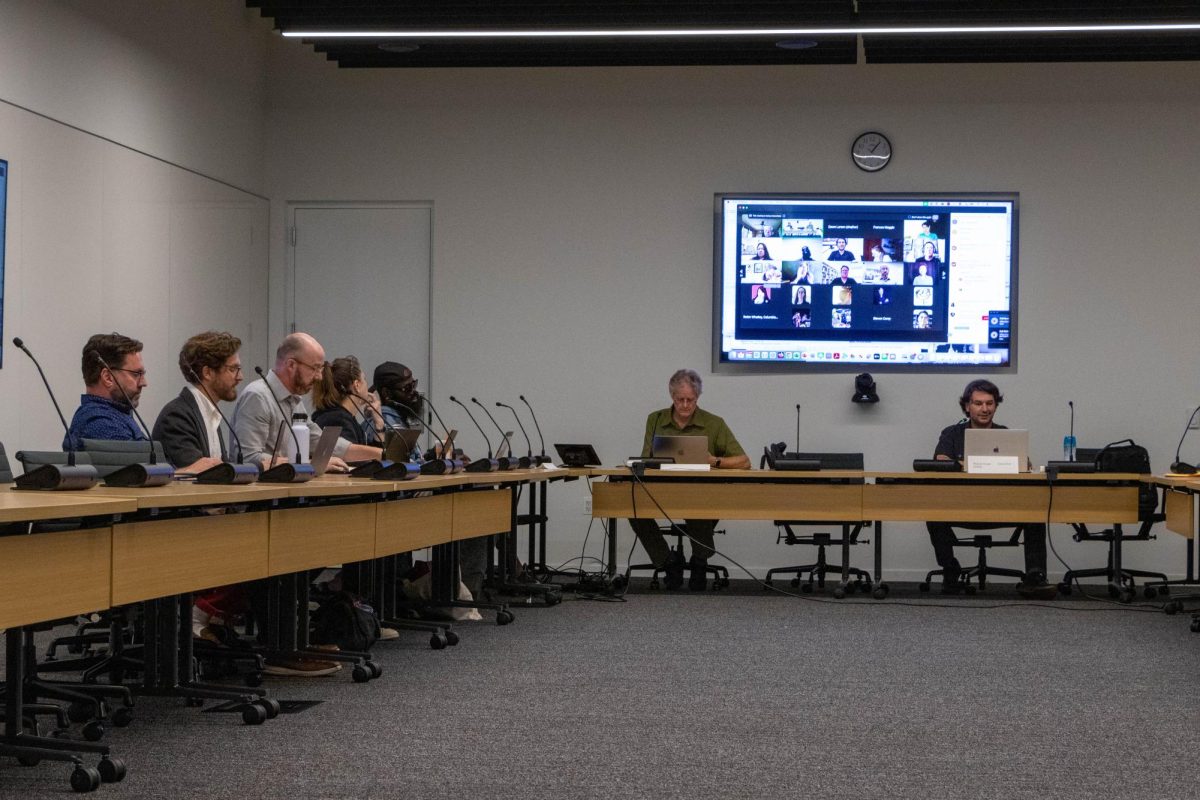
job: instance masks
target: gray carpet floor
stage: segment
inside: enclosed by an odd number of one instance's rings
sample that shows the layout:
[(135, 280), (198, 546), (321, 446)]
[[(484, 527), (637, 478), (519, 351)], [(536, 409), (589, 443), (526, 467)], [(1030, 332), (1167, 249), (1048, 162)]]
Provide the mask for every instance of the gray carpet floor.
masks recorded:
[[(906, 598), (921, 607), (868, 605), (859, 600), (817, 603), (758, 592), (635, 594), (620, 604), (568, 600), (555, 608), (516, 608), (517, 622), (502, 628), (489, 622), (460, 625), (461, 645), (435, 653), (417, 633), (375, 648), (385, 676), (357, 685), (345, 676), (269, 683), (278, 699), (324, 701), (308, 710), (249, 728), (236, 715), (203, 713), (163, 699), (139, 699), (136, 722), (105, 737), (130, 768), (123, 784), (101, 786), (96, 797), (147, 798), (587, 798), (854, 797), (889, 798), (1194, 798), (1199, 796), (1194, 764), (1200, 742), (1200, 636), (1189, 633), (1186, 618), (1085, 602), (983, 608), (987, 601), (959, 598), (947, 609), (911, 594)], [(30, 769), (0, 758), (0, 797), (32, 799), (67, 795), (68, 766), (46, 763)]]

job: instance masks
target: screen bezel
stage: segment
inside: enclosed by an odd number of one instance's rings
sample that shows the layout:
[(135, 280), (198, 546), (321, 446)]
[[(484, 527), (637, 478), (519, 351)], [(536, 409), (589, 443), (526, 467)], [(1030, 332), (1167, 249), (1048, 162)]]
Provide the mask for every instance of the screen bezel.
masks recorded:
[[(1018, 365), (1019, 231), (1019, 192), (988, 192), (724, 192), (714, 194), (713, 219), (713, 256), (711, 321), (712, 331), (711, 371), (715, 374), (733, 375), (817, 373), (843, 373), (873, 371), (897, 373), (980, 373), (996, 374), (1015, 373)], [(735, 362), (721, 360), (722, 267), (723, 203), (727, 201), (794, 200), (896, 200), (917, 202), (926, 201), (992, 201), (1009, 202), (1012, 206), (1011, 254), (1009, 279), (1010, 333), (1009, 360), (1005, 365), (888, 363), (879, 362), (775, 361)]]

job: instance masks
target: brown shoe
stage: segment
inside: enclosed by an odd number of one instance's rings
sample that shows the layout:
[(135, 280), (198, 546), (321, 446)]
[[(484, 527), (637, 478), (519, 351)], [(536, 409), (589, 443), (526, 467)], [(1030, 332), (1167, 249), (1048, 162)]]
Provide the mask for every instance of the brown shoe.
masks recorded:
[(340, 663), (302, 658), (273, 658), (267, 660), (263, 670), (264, 674), (278, 676), (301, 677), (321, 677), (334, 674), (341, 669)]

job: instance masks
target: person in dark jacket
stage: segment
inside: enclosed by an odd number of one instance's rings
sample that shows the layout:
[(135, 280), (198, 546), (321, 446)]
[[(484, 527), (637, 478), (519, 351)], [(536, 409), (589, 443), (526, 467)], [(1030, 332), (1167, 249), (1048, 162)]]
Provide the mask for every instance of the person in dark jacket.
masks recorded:
[(162, 443), (168, 461), (179, 471), (197, 473), (231, 459), (221, 430), (222, 420), (215, 406), (218, 402), (236, 400), (238, 383), (243, 379), (239, 353), (241, 340), (228, 332), (205, 331), (188, 339), (179, 353), (179, 367), (186, 383), (179, 395), (162, 408), (153, 426), (153, 439)]

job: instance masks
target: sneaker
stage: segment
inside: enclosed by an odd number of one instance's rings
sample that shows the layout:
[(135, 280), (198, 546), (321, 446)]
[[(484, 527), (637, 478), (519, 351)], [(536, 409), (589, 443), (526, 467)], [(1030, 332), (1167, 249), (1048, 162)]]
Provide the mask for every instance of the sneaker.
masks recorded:
[(209, 642), (224, 647), (225, 643), (223, 639), (213, 627), (209, 625), (197, 626), (193, 623), (193, 638)]
[(683, 573), (685, 564), (681, 553), (673, 548), (670, 552), (666, 561), (661, 568), (664, 574), (663, 581), (665, 588), (672, 590), (680, 589), (683, 584)]
[(693, 591), (704, 591), (707, 587), (707, 561), (694, 556), (689, 565), (690, 572), (689, 579), (689, 589)]
[(400, 637), (398, 630), (388, 627), (381, 627), (380, 630), (379, 641), (385, 641), (394, 640)]
[(963, 585), (961, 579), (961, 565), (955, 560), (951, 563), (943, 568), (943, 580), (941, 593), (945, 595), (961, 594), (963, 590)]
[(263, 670), (264, 674), (276, 676), (303, 677), (320, 677), (334, 674), (341, 669), (341, 665), (337, 663), (312, 659), (300, 658), (275, 658), (267, 660)]
[(1057, 585), (1047, 583), (1044, 574), (1039, 571), (1035, 570), (1028, 573), (1023, 581), (1017, 585), (1017, 592), (1022, 598), (1034, 600), (1052, 600), (1057, 596), (1058, 590)]

